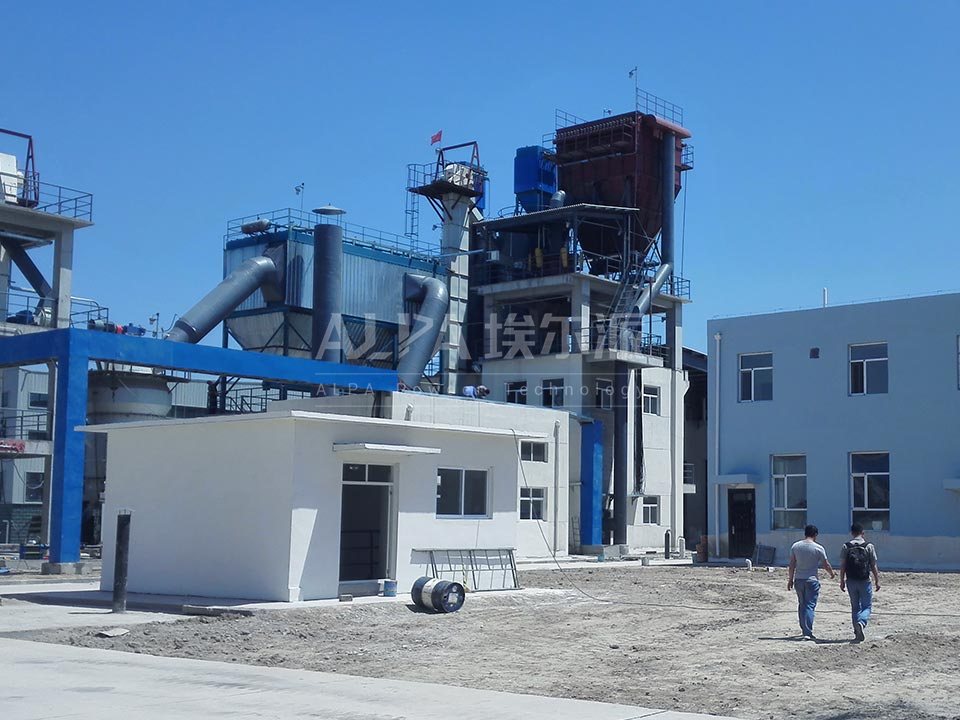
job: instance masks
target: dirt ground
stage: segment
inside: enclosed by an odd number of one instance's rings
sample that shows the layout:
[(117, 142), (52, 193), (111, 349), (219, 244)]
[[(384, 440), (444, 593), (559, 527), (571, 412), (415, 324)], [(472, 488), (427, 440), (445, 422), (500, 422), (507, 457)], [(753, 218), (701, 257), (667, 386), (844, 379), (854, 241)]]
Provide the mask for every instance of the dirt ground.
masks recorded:
[[(848, 602), (835, 584), (825, 580), (816, 622), (817, 643), (798, 639), (795, 595), (786, 591), (786, 570), (623, 566), (610, 564), (594, 569), (523, 572), (520, 580), (531, 592), (469, 595), (462, 611), (449, 615), (424, 614), (401, 603), (342, 605), (319, 609), (262, 612), (252, 617), (194, 618), (175, 623), (140, 625), (121, 638), (99, 639), (88, 629), (67, 629), (20, 634), (24, 638), (135, 652), (384, 677), (737, 716), (750, 719), (785, 718), (927, 720), (960, 720), (960, 574), (885, 573), (865, 643), (853, 645)], [(594, 596), (616, 602), (600, 602), (583, 595), (575, 586)]]

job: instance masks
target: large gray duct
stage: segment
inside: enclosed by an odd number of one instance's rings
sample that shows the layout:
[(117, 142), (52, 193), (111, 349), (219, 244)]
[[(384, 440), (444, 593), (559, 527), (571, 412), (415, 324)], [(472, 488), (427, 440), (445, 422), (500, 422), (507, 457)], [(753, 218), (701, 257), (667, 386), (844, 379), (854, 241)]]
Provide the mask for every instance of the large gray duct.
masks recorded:
[(445, 283), (437, 278), (407, 274), (405, 278), (405, 300), (418, 303), (408, 343), (402, 352), (397, 369), (398, 379), (403, 387), (414, 388), (418, 386), (424, 369), (434, 353), (449, 307), (449, 294)]
[(614, 366), (613, 406), (614, 416), (614, 470), (613, 543), (621, 546), (627, 544), (628, 477), (627, 473), (628, 441), (627, 423), (628, 419), (628, 408), (627, 401), (629, 389), (630, 369), (625, 361), (615, 361)]
[[(627, 544), (628, 477), (627, 472), (628, 445), (627, 420), (627, 398), (629, 390), (629, 367), (624, 361), (616, 361), (614, 365), (614, 425), (615, 429), (614, 444), (614, 544)], [(666, 263), (659, 268), (652, 281), (643, 291), (632, 311), (629, 323), (639, 322), (648, 311), (654, 299), (672, 272), (672, 264)], [(639, 429), (642, 422), (642, 412), (635, 412), (635, 421)], [(642, 428), (636, 435), (635, 442), (642, 442)], [(642, 458), (642, 454), (635, 452), (635, 460)]]
[(676, 174), (676, 137), (674, 133), (664, 132), (662, 140), (661, 161), (661, 263), (673, 265), (675, 260), (674, 247), (674, 217)]
[(195, 344), (204, 337), (257, 289), (262, 289), (266, 302), (279, 302), (283, 301), (282, 262), (277, 261), (282, 255), (282, 248), (266, 250), (263, 255), (246, 260), (194, 306), (176, 321), (173, 328), (164, 336), (166, 340)]
[(651, 283), (647, 285), (631, 312), (631, 320), (635, 320), (640, 318), (648, 312), (654, 299), (660, 291), (665, 282), (672, 275), (672, 265), (669, 263), (664, 263), (658, 269)]
[(314, 359), (339, 363), (341, 359), (341, 318), (343, 239), (343, 230), (341, 226), (332, 224), (317, 224), (314, 229), (313, 311), (312, 322), (311, 355)]

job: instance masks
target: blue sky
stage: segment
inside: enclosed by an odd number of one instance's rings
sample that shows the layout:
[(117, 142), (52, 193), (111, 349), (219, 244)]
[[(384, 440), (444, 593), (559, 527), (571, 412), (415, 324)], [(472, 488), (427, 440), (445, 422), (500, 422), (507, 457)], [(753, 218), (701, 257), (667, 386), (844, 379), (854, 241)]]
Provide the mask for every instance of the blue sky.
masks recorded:
[(416, 3), (222, 2), (4, 3), (3, 33), (24, 50), (0, 77), (0, 125), (34, 134), (42, 179), (94, 192), (95, 227), (78, 234), (75, 294), (100, 298), (116, 321), (141, 323), (158, 310), (166, 323), (220, 280), (224, 225), (229, 218), (299, 204), (292, 187), (304, 181), (306, 208), (331, 202), (347, 209), (352, 222), (403, 233), (406, 163), (430, 161), (429, 135), (442, 127), (445, 142), (477, 140), (492, 179), (492, 207), (511, 205), (513, 151), (552, 129), (556, 107), (587, 118), (631, 107), (633, 85), (626, 72), (638, 65), (641, 87), (683, 106), (696, 150), (696, 168), (688, 176), (683, 275), (691, 279), (694, 303), (686, 313), (686, 343), (704, 349), (706, 321), (714, 316), (818, 305), (825, 285), (833, 302), (959, 289), (960, 245), (954, 217), (960, 189), (960, 142), (957, 138), (960, 3), (819, 2), (545, 3), (420, 4)]

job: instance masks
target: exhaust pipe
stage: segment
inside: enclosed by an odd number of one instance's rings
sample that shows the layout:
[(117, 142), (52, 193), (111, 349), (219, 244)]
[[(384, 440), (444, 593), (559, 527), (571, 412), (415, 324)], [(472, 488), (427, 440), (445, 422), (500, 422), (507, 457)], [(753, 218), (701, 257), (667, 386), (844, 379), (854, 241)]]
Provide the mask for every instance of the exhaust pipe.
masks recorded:
[(405, 278), (405, 300), (418, 303), (411, 331), (405, 347), (401, 351), (397, 369), (398, 379), (402, 387), (413, 388), (418, 386), (424, 369), (434, 353), (449, 307), (449, 294), (445, 283), (437, 278), (407, 274)]
[(281, 270), (283, 263), (278, 261), (284, 252), (281, 248), (267, 250), (264, 255), (246, 260), (188, 311), (175, 322), (174, 326), (164, 337), (169, 341), (196, 344), (258, 289), (262, 289), (266, 302), (283, 302), (284, 294)]

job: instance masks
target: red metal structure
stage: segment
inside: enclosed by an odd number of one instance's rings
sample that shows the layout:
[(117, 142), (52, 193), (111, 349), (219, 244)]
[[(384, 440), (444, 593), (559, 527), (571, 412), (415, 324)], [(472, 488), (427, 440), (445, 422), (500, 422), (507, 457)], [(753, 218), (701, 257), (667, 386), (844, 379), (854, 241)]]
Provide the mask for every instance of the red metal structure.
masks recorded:
[[(674, 133), (677, 174), (673, 194), (677, 196), (681, 187), (681, 172), (690, 168), (684, 161), (684, 141), (692, 135), (682, 126), (655, 115), (635, 111), (557, 129), (555, 139), (555, 148), (559, 187), (567, 193), (567, 204), (589, 204), (637, 208), (642, 232), (652, 241), (661, 228), (661, 165), (662, 139), (665, 133)], [(601, 254), (611, 254), (613, 247), (595, 247), (590, 249)], [(581, 241), (590, 241), (589, 232), (586, 237), (581, 234)], [(605, 246), (608, 242), (596, 238), (597, 242)]]

